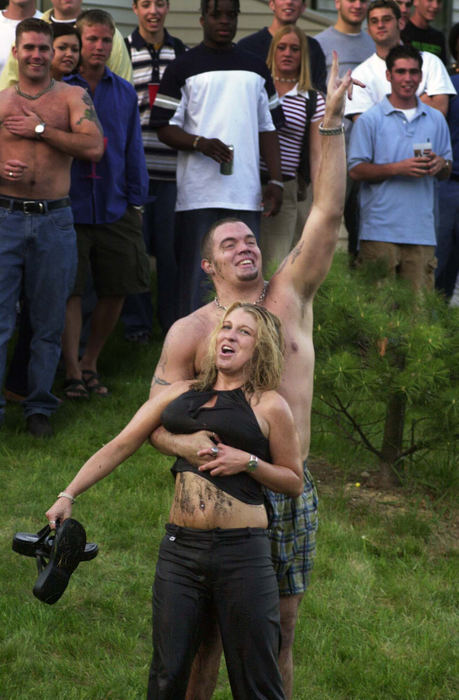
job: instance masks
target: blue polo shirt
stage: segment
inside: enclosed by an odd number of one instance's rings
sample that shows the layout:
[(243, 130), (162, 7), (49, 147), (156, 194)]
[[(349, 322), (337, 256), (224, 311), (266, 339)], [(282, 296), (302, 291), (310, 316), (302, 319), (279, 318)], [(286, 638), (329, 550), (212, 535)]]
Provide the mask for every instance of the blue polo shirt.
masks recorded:
[[(402, 244), (435, 245), (434, 208), (434, 178), (430, 176), (420, 178), (396, 176), (379, 183), (361, 182), (360, 193), (360, 239)], [(362, 162), (381, 164), (397, 162), (414, 156), (413, 144), (431, 141), (434, 153), (446, 159), (451, 159), (452, 153), (449, 132), (445, 118), (439, 111), (424, 104), (417, 98), (415, 118), (409, 122), (403, 112), (393, 107), (385, 96), (382, 101), (362, 114), (354, 124), (351, 134), (348, 156), (348, 169), (352, 168)]]
[[(104, 157), (96, 164), (81, 160), (74, 160), (72, 165), (70, 195), (75, 224), (100, 224), (113, 223), (121, 218), (129, 205), (144, 205), (148, 192), (148, 176), (145, 160), (136, 92), (132, 85), (105, 67), (104, 74), (92, 97), (98, 117), (102, 125), (106, 142)], [(82, 87), (90, 93), (89, 85), (79, 73), (66, 78), (66, 82)]]

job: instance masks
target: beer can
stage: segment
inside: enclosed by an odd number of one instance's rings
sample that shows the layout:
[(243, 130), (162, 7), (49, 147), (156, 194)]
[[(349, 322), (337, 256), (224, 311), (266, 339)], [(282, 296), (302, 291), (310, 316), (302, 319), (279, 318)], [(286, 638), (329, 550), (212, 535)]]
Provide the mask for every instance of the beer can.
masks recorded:
[(234, 147), (233, 145), (229, 145), (228, 147), (232, 154), (232, 158), (231, 161), (227, 162), (222, 162), (220, 165), (220, 173), (223, 175), (232, 175), (233, 173), (234, 155)]

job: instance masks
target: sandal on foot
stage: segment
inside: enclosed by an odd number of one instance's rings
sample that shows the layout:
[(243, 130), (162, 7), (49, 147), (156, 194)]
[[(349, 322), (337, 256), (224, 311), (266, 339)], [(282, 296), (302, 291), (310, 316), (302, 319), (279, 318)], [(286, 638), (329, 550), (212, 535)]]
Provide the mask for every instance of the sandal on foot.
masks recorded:
[(70, 378), (64, 381), (64, 395), (67, 399), (78, 400), (82, 399), (87, 400), (90, 398), (90, 395), (84, 379)]
[(110, 395), (110, 392), (106, 386), (101, 383), (100, 379), (100, 375), (96, 372), (92, 370), (82, 370), (82, 375), (88, 391), (102, 397), (106, 397)]
[[(36, 534), (23, 532), (19, 532), (14, 535), (12, 543), (12, 548), (15, 552), (28, 557), (44, 557), (49, 560), (54, 542), (55, 530), (51, 530), (50, 526), (48, 524)], [(95, 558), (98, 553), (98, 545), (95, 543), (86, 543), (84, 551), (81, 558), (82, 561), (89, 561)]]
[(57, 528), (48, 564), (42, 556), (37, 556), (39, 575), (33, 589), (33, 594), (41, 601), (51, 605), (58, 601), (67, 587), (70, 577), (82, 559), (86, 543), (86, 534), (82, 525), (76, 520), (68, 518)]

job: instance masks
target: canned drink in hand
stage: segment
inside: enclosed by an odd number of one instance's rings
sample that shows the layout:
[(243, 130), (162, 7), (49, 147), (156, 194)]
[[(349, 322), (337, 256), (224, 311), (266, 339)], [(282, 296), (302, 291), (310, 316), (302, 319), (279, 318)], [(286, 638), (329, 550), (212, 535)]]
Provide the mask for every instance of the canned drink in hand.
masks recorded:
[(231, 161), (227, 162), (226, 161), (221, 163), (220, 166), (220, 173), (223, 175), (231, 175), (233, 174), (234, 152), (234, 147), (233, 145), (229, 145), (228, 147), (231, 152), (232, 156)]

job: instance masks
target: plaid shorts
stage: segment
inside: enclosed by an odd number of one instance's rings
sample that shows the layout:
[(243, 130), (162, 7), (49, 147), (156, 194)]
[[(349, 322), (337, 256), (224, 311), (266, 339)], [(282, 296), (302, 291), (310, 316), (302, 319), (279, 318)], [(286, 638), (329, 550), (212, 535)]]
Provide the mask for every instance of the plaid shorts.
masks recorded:
[(316, 550), (316, 534), (318, 526), (318, 494), (312, 477), (304, 461), (304, 490), (302, 495), (296, 498), (291, 498), (283, 494), (273, 492), (265, 489), (265, 497), (269, 500), (268, 509), (270, 513), (269, 535), (271, 542), (272, 558), (281, 596), (292, 595), (303, 593), (307, 588)]

